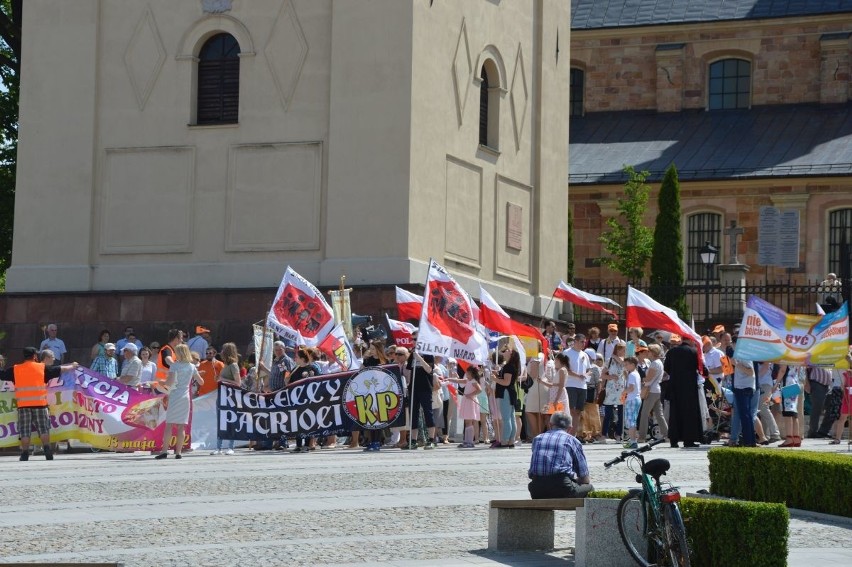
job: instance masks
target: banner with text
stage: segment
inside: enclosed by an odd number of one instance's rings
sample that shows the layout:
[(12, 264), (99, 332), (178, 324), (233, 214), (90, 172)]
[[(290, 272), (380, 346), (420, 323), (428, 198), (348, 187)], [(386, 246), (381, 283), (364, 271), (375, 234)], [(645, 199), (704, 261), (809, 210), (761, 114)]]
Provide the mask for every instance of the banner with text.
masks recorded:
[(403, 394), (401, 373), (397, 364), (361, 369), (357, 371), (329, 374), (293, 382), (282, 390), (267, 394), (251, 392), (224, 384), (218, 386), (218, 435), (224, 439), (255, 440), (347, 434), (355, 425), (371, 431), (393, 426), (403, 415)]
[[(48, 397), (51, 429), (50, 436), (52, 442), (74, 439), (87, 443), (97, 448), (114, 451), (161, 450), (166, 415), (167, 401), (165, 396), (136, 390), (84, 367), (79, 367), (75, 370), (67, 372), (49, 384)], [(0, 392), (0, 448), (18, 446), (19, 436), (14, 390)], [(31, 437), (34, 443), (39, 437), (35, 432)], [(190, 446), (188, 435), (184, 446)]]
[(751, 295), (747, 301), (746, 308), (739, 332), (734, 355), (738, 359), (778, 362), (794, 365), (833, 366), (839, 361), (843, 360), (848, 350), (848, 333), (849, 329), (848, 308), (846, 302), (836, 311), (822, 316), (816, 315), (789, 314), (762, 299)]

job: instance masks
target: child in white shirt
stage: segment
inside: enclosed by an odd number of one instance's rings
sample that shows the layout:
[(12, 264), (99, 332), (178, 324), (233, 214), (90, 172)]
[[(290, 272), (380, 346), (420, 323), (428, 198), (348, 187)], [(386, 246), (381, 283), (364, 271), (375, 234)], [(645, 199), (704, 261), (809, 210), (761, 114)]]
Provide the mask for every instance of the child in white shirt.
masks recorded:
[(629, 441), (623, 446), (626, 448), (638, 448), (638, 439), (636, 426), (641, 406), (641, 399), (640, 395), (641, 381), (639, 373), (637, 370), (638, 363), (638, 359), (633, 356), (624, 358), (624, 364), (627, 377), (625, 391), (624, 414), (625, 424), (628, 428), (628, 433)]

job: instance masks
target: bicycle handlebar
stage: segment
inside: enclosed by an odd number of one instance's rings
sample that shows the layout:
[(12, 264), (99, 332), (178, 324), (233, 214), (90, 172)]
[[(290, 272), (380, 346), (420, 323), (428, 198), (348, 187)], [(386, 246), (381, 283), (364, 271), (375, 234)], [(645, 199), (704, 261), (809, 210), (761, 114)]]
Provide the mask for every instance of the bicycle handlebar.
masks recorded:
[(625, 461), (628, 457), (633, 456), (639, 457), (641, 453), (649, 451), (655, 446), (664, 442), (664, 439), (657, 439), (636, 449), (629, 451), (623, 451), (620, 456), (616, 458), (604, 463), (605, 468), (609, 468), (614, 465)]

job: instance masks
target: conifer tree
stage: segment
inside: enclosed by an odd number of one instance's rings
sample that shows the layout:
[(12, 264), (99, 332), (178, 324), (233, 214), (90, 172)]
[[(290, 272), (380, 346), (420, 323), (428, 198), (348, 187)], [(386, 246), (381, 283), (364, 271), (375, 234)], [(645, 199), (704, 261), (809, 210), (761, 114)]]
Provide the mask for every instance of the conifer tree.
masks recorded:
[(686, 303), (684, 284), (683, 255), (680, 221), (681, 217), (679, 180), (675, 164), (671, 164), (667, 169), (662, 182), (658, 199), (658, 213), (654, 233), (653, 250), (651, 258), (651, 287), (648, 293), (659, 302), (676, 310), (683, 320), (688, 321), (690, 317), (689, 309)]

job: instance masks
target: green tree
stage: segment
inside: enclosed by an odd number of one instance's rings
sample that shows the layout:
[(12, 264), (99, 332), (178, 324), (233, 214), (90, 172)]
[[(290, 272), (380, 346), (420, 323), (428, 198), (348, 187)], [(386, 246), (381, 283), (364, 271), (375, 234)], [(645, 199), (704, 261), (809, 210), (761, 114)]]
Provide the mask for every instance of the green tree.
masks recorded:
[(676, 166), (672, 163), (666, 170), (661, 186), (658, 198), (658, 213), (656, 221), (651, 262), (651, 287), (648, 293), (659, 302), (674, 309), (683, 320), (689, 320), (690, 314), (685, 295), (683, 261), (683, 248), (680, 221), (681, 217), (679, 181)]
[(618, 217), (608, 218), (606, 224), (609, 230), (601, 235), (600, 239), (607, 255), (601, 260), (604, 265), (628, 278), (632, 282), (638, 282), (644, 277), (647, 263), (650, 258), (653, 244), (653, 234), (651, 229), (643, 225), (643, 218), (646, 211), (650, 188), (645, 182), (649, 175), (647, 171), (638, 172), (631, 166), (625, 166), (623, 171), (628, 175), (628, 181), (624, 184), (623, 198), (618, 199)]
[(575, 264), (574, 237), (573, 233), (574, 229), (573, 210), (569, 204), (568, 210), (567, 225), (567, 266), (566, 281), (573, 284), (575, 275)]
[(0, 277), (5, 283), (5, 272), (11, 261), (16, 175), (16, 166), (18, 131), (18, 111), (22, 17), (23, 0), (0, 0), (0, 84), (0, 161)]

